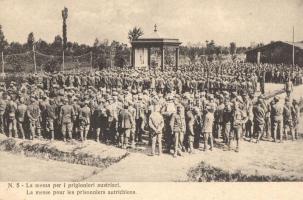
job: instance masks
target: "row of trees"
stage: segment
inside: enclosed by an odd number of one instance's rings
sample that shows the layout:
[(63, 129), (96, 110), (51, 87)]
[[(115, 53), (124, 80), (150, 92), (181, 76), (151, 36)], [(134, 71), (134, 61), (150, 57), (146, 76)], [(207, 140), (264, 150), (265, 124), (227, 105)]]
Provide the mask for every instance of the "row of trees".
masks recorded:
[[(85, 44), (80, 44), (76, 42), (66, 42), (66, 46), (64, 52), (66, 56), (78, 56), (86, 54), (92, 51), (93, 59), (93, 67), (98, 68), (114, 66), (122, 67), (128, 64), (129, 60), (129, 49), (126, 44), (120, 43), (117, 41), (113, 41), (111, 42), (107, 40), (99, 41), (96, 37), (93, 47)], [(41, 39), (36, 41), (33, 32), (29, 33), (27, 38), (27, 42), (23, 44), (18, 42), (14, 42), (8, 43), (4, 35), (0, 24), (0, 52), (2, 52), (6, 55), (17, 54), (24, 53), (33, 50), (33, 46), (35, 46), (35, 51), (39, 52), (46, 55), (53, 56), (62, 56), (64, 41), (60, 35), (55, 36), (53, 42), (49, 43)], [(51, 62), (54, 63), (54, 61)]]
[[(36, 41), (33, 32), (29, 33), (27, 38), (27, 42), (23, 44), (16, 42), (7, 43), (3, 32), (0, 24), (0, 52), (4, 52), (5, 55), (23, 53), (32, 50), (34, 45), (36, 51), (40, 52), (47, 55), (53, 55), (62, 56), (63, 48), (64, 50), (65, 56), (77, 56), (93, 52), (92, 56), (93, 67), (99, 68), (115, 66), (120, 67), (124, 67), (130, 64), (130, 54), (131, 50), (128, 45), (114, 40), (114, 41), (105, 40), (101, 41), (97, 38), (92, 46), (75, 42), (68, 41), (66, 37), (66, 25), (65, 21), (67, 17), (67, 10), (62, 10), (63, 24), (63, 38), (59, 35), (55, 36), (53, 42), (49, 43), (41, 39)], [(192, 62), (202, 55), (206, 55), (209, 61), (213, 61), (213, 56), (224, 55), (233, 55), (244, 52), (250, 48), (243, 47), (237, 47), (235, 42), (231, 42), (229, 47), (217, 45), (214, 40), (206, 40), (203, 46), (188, 45), (180, 47), (180, 54), (189, 58)], [(128, 31), (128, 37), (129, 41), (135, 40), (144, 34), (140, 27), (135, 27)]]

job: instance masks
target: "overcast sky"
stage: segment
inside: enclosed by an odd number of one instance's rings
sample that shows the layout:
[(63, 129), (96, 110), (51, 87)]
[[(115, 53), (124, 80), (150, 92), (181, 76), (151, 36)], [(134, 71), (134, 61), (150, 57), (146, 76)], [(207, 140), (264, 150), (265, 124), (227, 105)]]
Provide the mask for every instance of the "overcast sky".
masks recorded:
[(67, 31), (68, 41), (76, 41), (80, 43), (92, 44), (97, 37), (100, 40), (106, 39), (115, 40), (126, 43), (128, 42), (127, 36), (128, 30), (135, 26), (140, 26), (146, 34), (152, 32), (155, 23), (158, 25), (159, 35), (168, 37), (179, 38), (183, 44), (202, 42), (213, 39), (217, 44), (224, 45), (229, 45), (230, 41), (235, 41), (238, 46), (249, 46), (251, 42), (260, 42), (267, 43), (273, 40), (292, 41), (292, 26), (295, 26), (295, 40), (303, 40), (303, 0), (181, 0), (62, 0), (0, 0), (0, 22), (6, 37), (9, 42), (16, 41), (24, 43), (29, 32), (34, 32), (36, 40), (41, 38), (49, 42), (53, 41), (55, 35), (62, 34), (62, 20), (61, 11), (65, 5), (69, 10), (67, 22)]

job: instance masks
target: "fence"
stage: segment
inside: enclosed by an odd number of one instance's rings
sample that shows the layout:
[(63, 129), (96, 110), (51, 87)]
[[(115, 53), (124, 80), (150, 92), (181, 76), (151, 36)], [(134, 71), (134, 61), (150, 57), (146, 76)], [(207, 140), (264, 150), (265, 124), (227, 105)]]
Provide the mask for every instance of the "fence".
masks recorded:
[(62, 72), (70, 71), (74, 71), (93, 70), (93, 54), (91, 51), (85, 54), (77, 56), (65, 56), (63, 52), (62, 56), (47, 55), (33, 49), (24, 53), (4, 55), (3, 51), (1, 54), (1, 71), (0, 69), (2, 75), (9, 73), (37, 73), (46, 71), (47, 72), (64, 71)]

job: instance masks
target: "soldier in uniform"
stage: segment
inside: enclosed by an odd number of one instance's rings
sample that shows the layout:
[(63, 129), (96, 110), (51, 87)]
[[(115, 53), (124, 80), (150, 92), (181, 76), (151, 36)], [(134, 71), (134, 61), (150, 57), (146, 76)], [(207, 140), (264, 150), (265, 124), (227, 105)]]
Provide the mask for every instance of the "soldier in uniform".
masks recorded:
[(291, 93), (293, 90), (293, 84), (290, 77), (288, 77), (285, 82), (285, 89), (287, 97), (290, 97)]
[(204, 151), (207, 151), (207, 147), (208, 139), (210, 139), (210, 149), (212, 152), (213, 148), (213, 133), (212, 135), (214, 120), (214, 106), (212, 105), (208, 105), (206, 108), (205, 112), (206, 112), (203, 116), (202, 122), (203, 120), (202, 127), (202, 132), (204, 139)]
[(90, 128), (90, 120), (91, 110), (88, 105), (89, 103), (90, 102), (86, 100), (84, 103), (84, 105), (79, 111), (79, 121), (80, 125), (79, 129), (80, 131), (80, 135), (81, 141), (83, 141), (87, 140), (87, 135)]
[(298, 131), (300, 119), (300, 107), (297, 101), (297, 100), (294, 99), (293, 101), (293, 105), (295, 113), (294, 111), (293, 113), (293, 117), (292, 115), (294, 126), (293, 124), (294, 128), (295, 139), (298, 139)]
[(221, 137), (223, 125), (222, 122), (223, 124), (223, 111), (225, 106), (224, 103), (223, 99), (224, 97), (220, 95), (219, 98), (219, 105), (218, 105), (214, 115), (215, 119), (214, 118), (215, 122), (214, 120), (215, 128), (215, 136), (219, 139)]
[(5, 130), (5, 124), (6, 126), (5, 119), (5, 113), (7, 105), (7, 95), (6, 93), (2, 93), (2, 98), (0, 100), (0, 133), (2, 133), (3, 134)]
[[(236, 102), (234, 105), (233, 121), (233, 133), (235, 137), (236, 141), (236, 152), (239, 152), (239, 143), (242, 132), (243, 123), (244, 124), (245, 124), (247, 120), (247, 115), (244, 111), (240, 109), (240, 105), (239, 102)], [(231, 144), (230, 140), (229, 143), (229, 149), (231, 145)], [(228, 139), (231, 140), (231, 139), (232, 138)]]
[[(72, 131), (73, 123), (72, 123), (74, 119), (75, 115), (74, 111), (73, 106), (68, 104), (68, 99), (66, 98), (63, 99), (63, 104), (64, 104), (60, 109), (59, 120), (60, 120), (62, 135), (63, 133), (63, 139), (64, 143), (66, 140), (66, 136), (67, 134), (68, 135), (69, 139), (72, 139)], [(68, 133), (66, 134), (66, 131)]]
[(177, 157), (177, 155), (181, 156), (182, 155), (181, 151), (184, 147), (183, 148), (184, 135), (186, 127), (184, 116), (181, 109), (182, 109), (180, 104), (179, 106), (178, 104), (176, 113), (173, 113), (170, 120), (170, 125), (172, 128), (172, 132), (174, 140), (174, 157)]
[(54, 139), (54, 124), (57, 117), (56, 114), (56, 107), (57, 107), (55, 103), (54, 99), (49, 99), (49, 104), (46, 105), (45, 114), (46, 112), (46, 131), (49, 135), (50, 133), (51, 141), (55, 140)]
[(79, 118), (79, 113), (81, 108), (80, 103), (78, 97), (74, 97), (73, 100), (72, 107), (73, 105), (74, 114), (73, 129), (73, 133), (76, 135), (80, 134), (79, 131), (79, 125), (80, 127)]
[(104, 106), (105, 105), (101, 104), (105, 102), (100, 99), (98, 99), (98, 104), (94, 112), (93, 117), (93, 118), (95, 122), (96, 137), (96, 141), (99, 142), (100, 142), (100, 137), (102, 141), (104, 141), (105, 121), (105, 114), (106, 114)]
[(9, 137), (11, 137), (13, 136), (18, 138), (17, 133), (16, 119), (16, 115), (17, 105), (15, 101), (16, 100), (16, 96), (14, 95), (12, 95), (10, 100), (8, 101), (7, 105), (8, 121), (8, 125)]
[(142, 99), (142, 95), (140, 93), (138, 97), (138, 101), (139, 102), (135, 103), (135, 107), (136, 113), (135, 111), (136, 131), (135, 140), (139, 142), (142, 142), (142, 135), (144, 131), (144, 128), (146, 120), (145, 115), (146, 117), (146, 107), (147, 107), (145, 103)]
[(164, 127), (164, 121), (163, 117), (160, 113), (159, 111), (160, 111), (159, 107), (157, 104), (154, 106), (154, 110), (149, 117), (149, 125), (151, 133), (152, 139), (152, 151), (151, 156), (155, 155), (156, 142), (157, 143), (158, 141), (159, 155), (159, 156), (162, 155), (162, 131)]
[(26, 104), (25, 106), (24, 98), (22, 97), (20, 97), (19, 102), (18, 106), (17, 104), (16, 117), (17, 125), (17, 129), (19, 133), (20, 136), (21, 134), (22, 139), (25, 139), (24, 129), (23, 126), (26, 112), (27, 108)]
[(41, 117), (40, 113), (40, 109), (38, 104), (35, 98), (35, 97), (32, 96), (30, 100), (32, 102), (28, 105), (27, 110), (27, 116), (29, 120), (30, 134), (30, 139), (34, 140), (36, 136), (40, 137), (40, 131), (41, 127), (40, 122), (41, 119), (39, 118)]
[(119, 137), (119, 147), (126, 149), (129, 141), (130, 135), (130, 133), (134, 126), (133, 121), (132, 115), (129, 111), (128, 108), (128, 104), (127, 101), (124, 105), (124, 108), (120, 110), (118, 117), (118, 129), (120, 134)]
[(285, 103), (283, 113), (283, 117), (284, 133), (287, 141), (288, 139), (288, 131), (290, 132), (292, 136), (292, 140), (295, 140), (295, 136), (293, 128), (293, 116), (296, 111), (295, 111), (293, 106), (291, 102), (290, 101), (289, 97), (286, 97), (285, 99)]
[[(190, 153), (194, 153), (194, 137), (195, 139), (194, 125), (196, 120), (195, 119), (195, 115), (199, 113), (195, 113), (195, 111), (192, 105), (192, 100), (188, 100), (188, 108), (187, 106), (185, 115), (186, 125), (186, 136), (188, 143), (188, 152)], [(198, 109), (195, 110), (198, 112)]]
[(263, 106), (262, 103), (263, 105), (262, 99), (258, 99), (257, 104), (253, 109), (253, 116), (254, 132), (257, 136), (256, 144), (257, 143), (258, 143), (263, 135), (264, 128), (265, 122), (266, 111)]
[(274, 142), (277, 142), (277, 136), (278, 134), (280, 138), (280, 142), (282, 142), (282, 138), (283, 134), (282, 135), (283, 117), (283, 113), (284, 107), (279, 101), (279, 97), (275, 96), (274, 99), (273, 104), (271, 109), (272, 123), (273, 121), (272, 127), (273, 125), (273, 132)]

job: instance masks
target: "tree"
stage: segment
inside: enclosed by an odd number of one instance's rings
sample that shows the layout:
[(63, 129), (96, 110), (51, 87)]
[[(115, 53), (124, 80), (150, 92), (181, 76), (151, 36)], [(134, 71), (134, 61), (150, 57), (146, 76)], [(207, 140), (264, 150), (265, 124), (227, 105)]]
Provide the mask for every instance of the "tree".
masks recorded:
[(54, 41), (51, 45), (51, 52), (49, 52), (50, 54), (61, 55), (62, 53), (62, 39), (60, 35), (56, 35), (58, 36), (55, 36)]
[(35, 41), (33, 32), (32, 32), (30, 33), (29, 34), (27, 40), (26, 48), (27, 47), (30, 51), (32, 49)]
[(128, 38), (131, 42), (132, 41), (137, 39), (144, 34), (141, 28), (139, 27), (135, 27), (131, 30), (129, 30), (128, 34)]
[(230, 54), (233, 55), (236, 53), (236, 43), (235, 42), (231, 42), (230, 45)]
[(0, 52), (4, 51), (4, 50), (8, 45), (8, 43), (5, 38), (4, 34), (2, 30), (2, 26), (0, 24)]
[(66, 20), (68, 16), (68, 10), (65, 6), (64, 9), (62, 11), (63, 27), (63, 50), (67, 49), (66, 48), (67, 40), (67, 29)]

